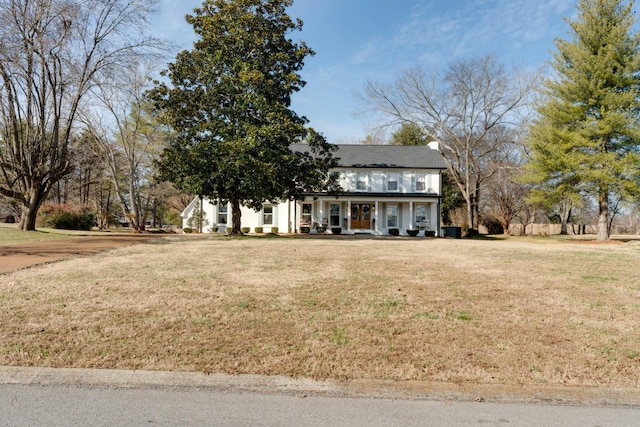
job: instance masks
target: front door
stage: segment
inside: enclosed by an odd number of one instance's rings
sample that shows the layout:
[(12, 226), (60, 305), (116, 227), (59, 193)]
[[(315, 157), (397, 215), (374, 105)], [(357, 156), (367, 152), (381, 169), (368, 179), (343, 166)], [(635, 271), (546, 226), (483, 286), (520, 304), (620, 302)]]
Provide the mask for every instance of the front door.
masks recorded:
[(371, 204), (351, 204), (351, 227), (355, 229), (371, 229)]

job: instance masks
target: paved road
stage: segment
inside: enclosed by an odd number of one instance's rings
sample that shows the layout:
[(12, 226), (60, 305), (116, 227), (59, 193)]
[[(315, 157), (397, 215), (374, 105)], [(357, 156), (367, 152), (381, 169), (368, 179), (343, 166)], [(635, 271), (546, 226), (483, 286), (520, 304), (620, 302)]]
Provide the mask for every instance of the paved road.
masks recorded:
[[(586, 392), (579, 393), (559, 390), (551, 396), (551, 390), (541, 390), (538, 397), (533, 396), (538, 392), (529, 390), (526, 395), (504, 394), (502, 389), (492, 389), (500, 393), (475, 398), (462, 389), (413, 387), (409, 385), (352, 384), (348, 385), (282, 377), (210, 375), (192, 373), (0, 367), (0, 426), (303, 426), (574, 426), (579, 427), (640, 426), (640, 403), (639, 390)], [(592, 402), (609, 402), (623, 406), (601, 406)], [(573, 404), (557, 405), (542, 403), (552, 401)]]
[(640, 422), (640, 409), (461, 402), (443, 402), (341, 397), (304, 396), (192, 389), (121, 389), (71, 386), (1, 385), (0, 393), (0, 426), (255, 426), (511, 426), (638, 426)]

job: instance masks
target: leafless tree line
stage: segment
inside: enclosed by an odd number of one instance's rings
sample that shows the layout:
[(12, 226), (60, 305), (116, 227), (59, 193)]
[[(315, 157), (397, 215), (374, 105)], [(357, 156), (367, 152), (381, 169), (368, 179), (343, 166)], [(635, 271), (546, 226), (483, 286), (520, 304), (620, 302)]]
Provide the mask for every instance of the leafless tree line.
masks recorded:
[[(529, 102), (537, 81), (537, 74), (528, 74), (520, 70), (507, 70), (492, 56), (453, 61), (445, 70), (434, 69), (430, 74), (421, 69), (403, 71), (392, 85), (368, 82), (362, 97), (368, 108), (380, 114), (383, 126), (396, 126), (406, 122), (418, 126), (429, 139), (438, 141), (450, 174), (465, 200), (467, 221), (470, 228), (477, 229), (479, 225), (482, 189), (508, 170), (516, 167), (521, 158), (519, 139), (522, 126), (528, 116)], [(502, 187), (493, 195), (498, 199), (512, 197), (512, 188)], [(506, 218), (514, 214), (505, 210), (501, 215)]]
[(153, 65), (166, 51), (165, 43), (149, 35), (147, 23), (158, 5), (154, 0), (0, 0), (0, 156), (0, 194), (8, 205), (19, 211), (21, 230), (35, 230), (38, 209), (48, 199), (86, 205), (93, 201), (104, 225), (116, 204), (121, 207), (121, 215), (137, 230), (143, 229), (147, 213), (153, 210), (160, 189), (150, 179), (151, 158), (162, 145), (163, 130), (154, 123), (142, 98)]

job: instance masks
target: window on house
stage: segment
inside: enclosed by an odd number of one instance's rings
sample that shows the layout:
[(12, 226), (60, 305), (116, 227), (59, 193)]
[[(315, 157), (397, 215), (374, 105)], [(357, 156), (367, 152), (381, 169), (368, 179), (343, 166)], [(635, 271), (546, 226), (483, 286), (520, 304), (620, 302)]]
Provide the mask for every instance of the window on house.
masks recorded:
[(416, 176), (416, 191), (426, 191), (426, 183), (427, 179), (426, 178), (426, 173), (422, 172), (418, 172)]
[(220, 224), (227, 224), (228, 205), (225, 203), (223, 204), (221, 203), (217, 205), (218, 207), (218, 216), (217, 223)]
[(273, 223), (273, 206), (271, 205), (264, 205), (263, 208), (263, 225), (272, 225)]
[(387, 177), (387, 191), (398, 191), (398, 176), (399, 176), (398, 172), (388, 172)]
[(301, 224), (303, 226), (310, 226), (312, 222), (312, 205), (307, 203), (306, 203), (302, 205)]
[(387, 227), (398, 227), (398, 205), (396, 204), (391, 204), (387, 205)]
[(416, 208), (416, 214), (415, 218), (417, 223), (426, 223), (426, 206), (424, 205), (417, 205)]
[(367, 174), (364, 172), (357, 172), (356, 177), (356, 190), (360, 190), (364, 191), (367, 190), (367, 183), (368, 185)]
[(331, 204), (330, 207), (330, 225), (333, 226), (340, 226), (340, 208), (339, 204)]

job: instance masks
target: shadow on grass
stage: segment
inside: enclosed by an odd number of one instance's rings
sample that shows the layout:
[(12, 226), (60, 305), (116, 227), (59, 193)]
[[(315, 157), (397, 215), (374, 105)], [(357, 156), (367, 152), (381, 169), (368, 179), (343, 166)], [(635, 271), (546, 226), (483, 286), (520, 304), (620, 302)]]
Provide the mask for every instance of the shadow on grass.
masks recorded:
[(237, 239), (252, 239), (256, 240), (273, 239), (291, 239), (297, 237), (296, 235), (276, 234), (272, 233), (256, 234), (248, 234), (250, 233), (240, 235), (236, 235), (220, 233), (217, 235), (212, 235), (212, 237), (217, 238), (222, 238), (230, 240)]
[(491, 241), (503, 241), (508, 240), (512, 236), (500, 234), (502, 235), (492, 235), (476, 234), (472, 234), (472, 235), (464, 237), (463, 238), (463, 239), (470, 240)]

